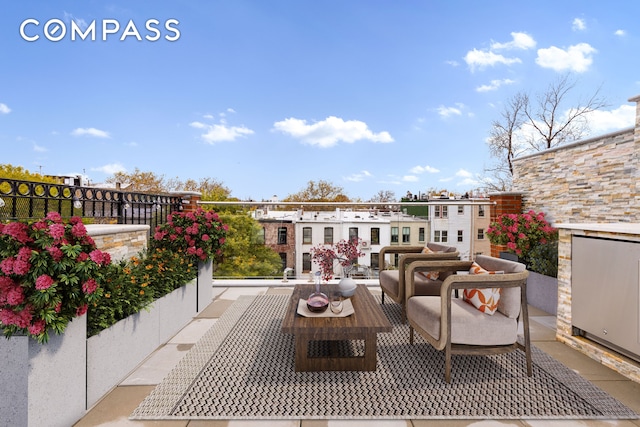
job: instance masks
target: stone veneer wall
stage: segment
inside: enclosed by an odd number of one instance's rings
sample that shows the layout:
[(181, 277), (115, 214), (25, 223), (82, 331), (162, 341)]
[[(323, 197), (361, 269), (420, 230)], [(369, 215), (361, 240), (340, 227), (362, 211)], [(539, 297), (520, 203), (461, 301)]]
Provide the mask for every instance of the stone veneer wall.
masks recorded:
[(113, 262), (116, 262), (125, 259), (129, 259), (147, 248), (150, 225), (124, 225), (116, 224), (94, 225), (90, 224), (86, 226), (88, 234), (92, 237), (96, 244), (97, 248), (110, 254)]

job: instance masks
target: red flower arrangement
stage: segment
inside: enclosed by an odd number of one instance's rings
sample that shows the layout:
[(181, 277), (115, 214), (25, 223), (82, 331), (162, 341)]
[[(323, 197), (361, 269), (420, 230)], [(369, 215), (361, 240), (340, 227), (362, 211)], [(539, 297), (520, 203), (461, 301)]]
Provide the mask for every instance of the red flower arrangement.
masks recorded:
[(199, 208), (194, 212), (177, 212), (169, 215), (166, 223), (156, 227), (153, 238), (155, 247), (168, 249), (180, 253), (185, 253), (192, 258), (204, 261), (220, 256), (225, 242), (228, 226), (222, 223), (217, 213), (213, 211)]
[(50, 330), (60, 335), (72, 319), (87, 312), (88, 305), (98, 301), (103, 293), (100, 284), (106, 266), (111, 263), (110, 254), (97, 250), (93, 240), (88, 234), (79, 217), (73, 217), (66, 223), (57, 212), (50, 212), (45, 218), (33, 223), (13, 222), (0, 225), (0, 326), (7, 337), (20, 333), (28, 334), (41, 343), (48, 342)]
[(505, 245), (509, 251), (516, 254), (524, 260), (528, 261), (530, 253), (536, 246), (550, 242), (557, 239), (557, 230), (546, 221), (544, 213), (539, 213), (531, 210), (523, 214), (505, 214), (498, 217), (490, 226), (487, 230), (487, 234), (491, 243), (499, 245)]
[(322, 275), (322, 279), (326, 281), (330, 280), (333, 276), (334, 272), (334, 263), (337, 259), (340, 265), (347, 267), (360, 257), (365, 255), (360, 249), (360, 245), (363, 239), (355, 238), (347, 240), (341, 240), (333, 246), (329, 246), (321, 244), (311, 248), (312, 259), (319, 267)]

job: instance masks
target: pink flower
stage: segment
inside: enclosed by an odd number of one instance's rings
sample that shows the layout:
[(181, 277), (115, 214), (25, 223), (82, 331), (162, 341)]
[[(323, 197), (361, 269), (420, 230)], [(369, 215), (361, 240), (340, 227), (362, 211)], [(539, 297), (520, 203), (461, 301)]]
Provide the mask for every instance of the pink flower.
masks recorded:
[(87, 281), (83, 283), (82, 288), (83, 292), (86, 294), (90, 294), (94, 293), (98, 286), (97, 282), (93, 279), (88, 279)]
[(28, 330), (31, 335), (38, 335), (44, 332), (45, 328), (45, 321), (41, 319), (35, 322), (28, 327)]
[(81, 223), (77, 223), (72, 226), (71, 231), (72, 235), (78, 238), (81, 238), (85, 236), (87, 232), (85, 227), (83, 223), (79, 222)]
[(6, 275), (11, 275), (13, 272), (13, 268), (14, 260), (13, 256), (5, 259), (0, 262), (0, 270)]
[(157, 240), (161, 240), (166, 236), (167, 232), (163, 231), (156, 231), (154, 235), (154, 239)]
[(83, 262), (89, 259), (89, 255), (85, 252), (81, 252), (77, 257), (76, 260), (78, 262)]
[(201, 238), (204, 241), (209, 241), (210, 239), (209, 235), (207, 234), (203, 234)]
[(93, 250), (89, 255), (89, 256), (94, 263), (101, 265), (103, 261), (103, 252), (100, 252), (102, 251), (95, 249), (97, 250)]
[(49, 235), (55, 239), (61, 239), (64, 237), (65, 233), (65, 226), (62, 224), (52, 224), (49, 228)]
[(2, 230), (2, 234), (11, 236), (12, 237), (19, 242), (24, 244), (33, 240), (27, 235), (28, 227), (26, 224), (18, 222), (10, 222), (12, 223), (5, 224)]
[(62, 259), (64, 255), (62, 251), (59, 247), (55, 246), (51, 246), (47, 248), (48, 253), (49, 253), (54, 261), (58, 262)]
[(62, 219), (61, 215), (57, 212), (51, 211), (53, 212), (49, 212), (46, 216), (46, 219), (50, 220), (56, 223), (57, 223), (63, 220)]
[(6, 297), (6, 302), (10, 305), (15, 306), (19, 305), (23, 303), (25, 298), (24, 295), (23, 290), (20, 286), (16, 286), (8, 291)]
[(77, 308), (76, 312), (76, 316), (78, 316), (78, 317), (83, 315), (87, 312), (88, 308), (88, 305), (86, 304)]
[(40, 276), (36, 279), (35, 286), (37, 290), (45, 290), (51, 287), (55, 282), (50, 276), (45, 274)]
[(26, 275), (31, 267), (30, 263), (26, 261), (19, 259), (17, 259), (14, 263), (13, 267), (13, 271), (15, 275), (21, 276)]
[(25, 261), (29, 261), (32, 253), (32, 250), (28, 247), (24, 246), (20, 248), (16, 257), (19, 260)]

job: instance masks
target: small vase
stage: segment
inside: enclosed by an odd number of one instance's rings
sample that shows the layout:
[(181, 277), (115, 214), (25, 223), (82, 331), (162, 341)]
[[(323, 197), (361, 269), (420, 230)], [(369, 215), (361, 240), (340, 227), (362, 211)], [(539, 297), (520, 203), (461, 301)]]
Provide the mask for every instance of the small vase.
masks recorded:
[(317, 272), (315, 282), (315, 291), (308, 297), (307, 301), (307, 305), (308, 309), (312, 312), (319, 313), (326, 311), (329, 305), (329, 300), (328, 296), (320, 291), (320, 276)]
[(351, 278), (347, 269), (343, 267), (343, 276), (338, 284), (338, 288), (343, 297), (348, 297), (354, 295), (357, 287), (356, 281), (352, 278)]

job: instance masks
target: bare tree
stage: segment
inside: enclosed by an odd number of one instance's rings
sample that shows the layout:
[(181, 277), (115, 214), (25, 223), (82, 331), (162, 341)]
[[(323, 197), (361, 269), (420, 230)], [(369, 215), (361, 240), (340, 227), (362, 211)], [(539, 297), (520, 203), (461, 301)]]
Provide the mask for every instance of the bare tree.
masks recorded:
[(529, 146), (535, 151), (540, 151), (581, 139), (589, 132), (588, 113), (607, 107), (608, 103), (600, 95), (600, 87), (585, 101), (579, 101), (577, 106), (568, 108), (565, 101), (567, 94), (575, 88), (576, 80), (570, 78), (570, 74), (565, 74), (549, 86), (545, 92), (537, 96), (537, 105), (532, 107), (528, 101), (525, 105), (524, 113), (527, 119), (527, 125), (531, 126), (534, 130), (528, 140)]
[(533, 106), (528, 94), (520, 92), (507, 101), (499, 119), (493, 122), (487, 142), (492, 156), (495, 160), (494, 164), (485, 168), (484, 186), (488, 191), (506, 191), (511, 189), (513, 172), (513, 160), (528, 152), (541, 151), (583, 138), (588, 133), (588, 113), (609, 106), (600, 96), (598, 88), (585, 102), (579, 101), (576, 107), (567, 106), (567, 96), (576, 87), (576, 81), (566, 74), (549, 85), (546, 91), (536, 96), (536, 102)]
[(383, 203), (394, 202), (396, 201), (396, 197), (394, 192), (389, 190), (381, 190), (368, 201), (373, 202), (378, 202)]

